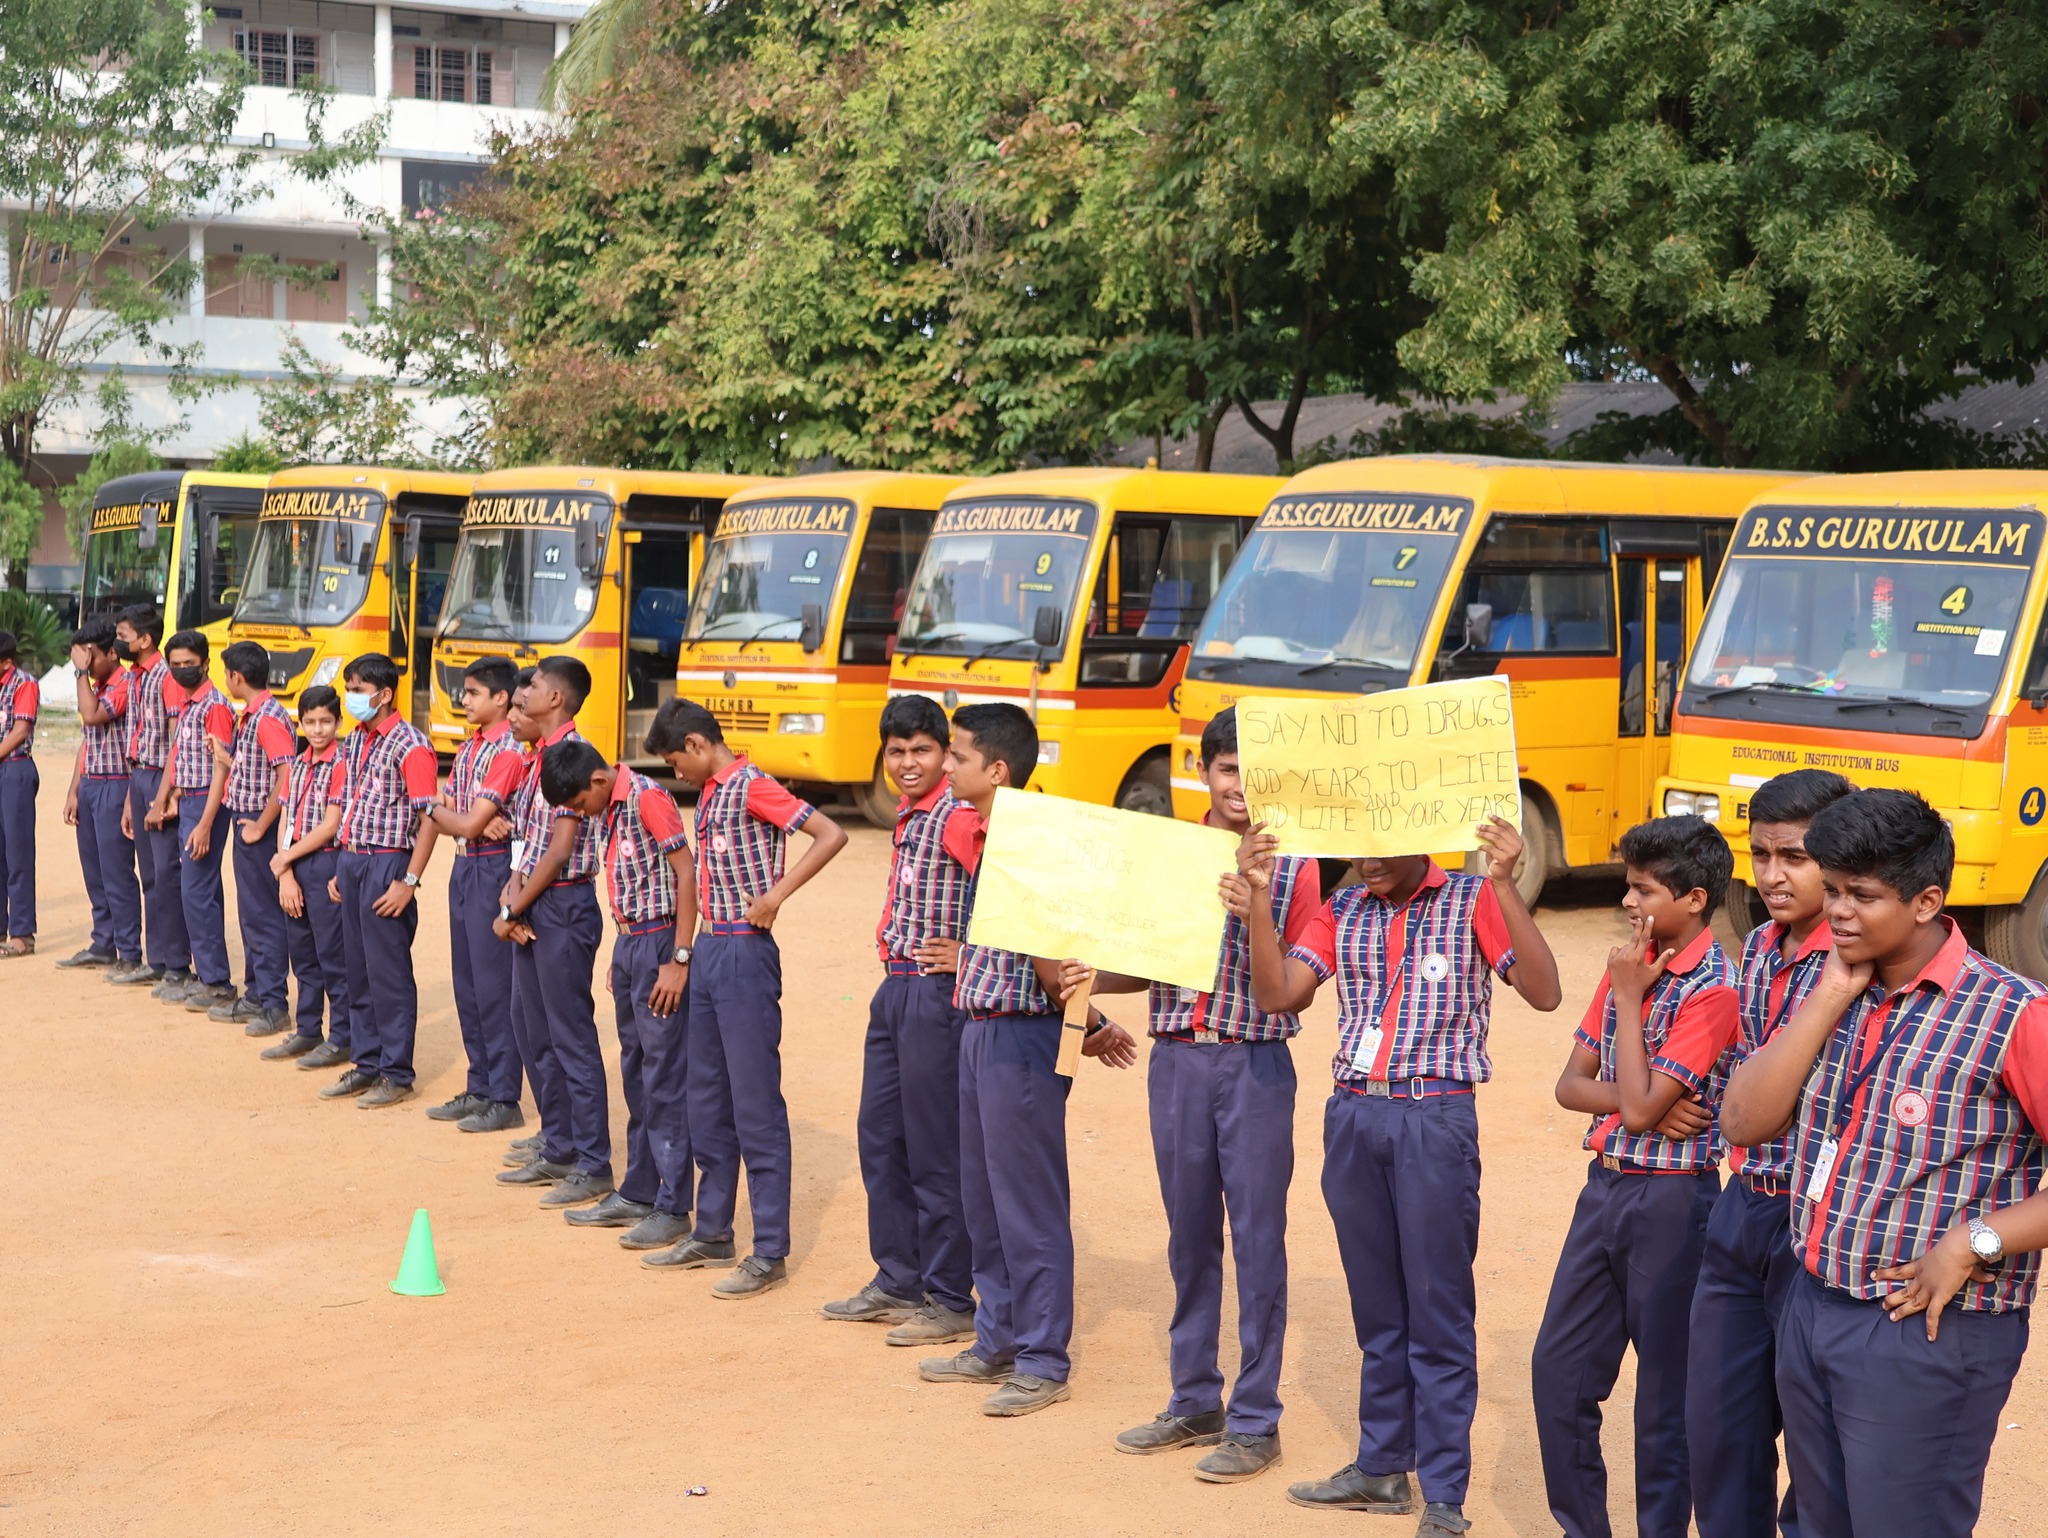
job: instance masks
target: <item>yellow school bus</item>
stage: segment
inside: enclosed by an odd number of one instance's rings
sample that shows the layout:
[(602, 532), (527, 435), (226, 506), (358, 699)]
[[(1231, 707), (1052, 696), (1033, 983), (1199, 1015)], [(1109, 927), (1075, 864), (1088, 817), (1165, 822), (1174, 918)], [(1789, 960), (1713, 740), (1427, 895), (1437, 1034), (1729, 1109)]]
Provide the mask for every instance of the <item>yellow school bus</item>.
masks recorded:
[(1518, 882), (1532, 900), (1549, 875), (1611, 861), (1620, 833), (1647, 816), (1670, 747), (1672, 686), (1738, 514), (1754, 497), (1790, 477), (1767, 473), (1441, 456), (1397, 456), (1321, 465), (1289, 479), (1263, 514), (1195, 640), (1182, 697), (1172, 783), (1178, 815), (1194, 818), (1208, 805), (1197, 774), (1200, 732), (1212, 715), (1246, 695), (1356, 694), (1453, 678), (1505, 673), (1512, 683), (1527, 849)]
[(1679, 692), (1674, 746), (1659, 805), (1718, 819), (1736, 852), (1735, 925), (1754, 924), (1764, 916), (1749, 887), (1748, 793), (1776, 774), (1805, 766), (1837, 770), (1857, 784), (1917, 790), (1952, 824), (1957, 847), (1951, 906), (1999, 962), (2039, 979), (2048, 973), (2048, 626), (2043, 626), (2043, 541), (2048, 472), (1960, 471), (1835, 476), (1802, 481), (1761, 495), (1740, 523)]
[(268, 479), (254, 549), (229, 629), (229, 640), (257, 640), (271, 653), (271, 693), (293, 714), (301, 691), (316, 684), (338, 687), (347, 660), (365, 652), (385, 652), (401, 667), (400, 705), (423, 730), (429, 713), (424, 664), (453, 554), (457, 524), (473, 478), (469, 475), (363, 466), (305, 466), (279, 472)]
[(883, 773), (878, 745), (879, 717), (888, 692), (890, 652), (912, 577), (942, 501), (963, 477), (879, 472), (843, 472), (806, 476), (741, 492), (728, 502), (710, 542), (703, 580), (683, 635), (676, 687), (714, 711), (730, 745), (779, 778), (850, 786), (863, 815), (878, 826), (893, 827), (897, 796)]
[(640, 744), (656, 710), (674, 692), (678, 654), (707, 533), (728, 497), (763, 480), (759, 477), (569, 466), (496, 471), (477, 477), (464, 509), (433, 652), (430, 736), (441, 751), (454, 752), (467, 731), (460, 705), (461, 673), (482, 655), (506, 655), (523, 667), (553, 653), (574, 655), (590, 669), (594, 689), (577, 717), (582, 734), (612, 759), (642, 760)]
[(938, 698), (949, 711), (963, 703), (1004, 700), (1030, 708), (1039, 726), (1040, 756), (1031, 789), (1170, 816), (1169, 751), (1180, 715), (1179, 697), (1191, 640), (1259, 511), (1283, 482), (1278, 478), (1102, 467), (1030, 470), (970, 481), (948, 495), (912, 582), (889, 674), (890, 693), (916, 692)]
[(80, 622), (142, 602), (156, 606), (164, 617), (164, 639), (181, 630), (198, 629), (210, 638), (216, 681), (222, 677), (218, 663), (254, 540), (266, 476), (194, 470), (157, 470), (111, 479), (98, 488), (86, 535), (80, 608)]

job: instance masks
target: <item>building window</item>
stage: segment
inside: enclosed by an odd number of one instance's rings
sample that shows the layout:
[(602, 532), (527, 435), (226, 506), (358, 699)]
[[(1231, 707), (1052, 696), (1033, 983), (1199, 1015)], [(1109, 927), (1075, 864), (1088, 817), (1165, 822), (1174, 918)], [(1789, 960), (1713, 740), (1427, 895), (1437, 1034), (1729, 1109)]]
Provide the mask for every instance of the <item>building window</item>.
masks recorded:
[(237, 29), (234, 34), (235, 50), (256, 74), (258, 85), (294, 88), (306, 80), (320, 78), (319, 34), (290, 28), (274, 29)]

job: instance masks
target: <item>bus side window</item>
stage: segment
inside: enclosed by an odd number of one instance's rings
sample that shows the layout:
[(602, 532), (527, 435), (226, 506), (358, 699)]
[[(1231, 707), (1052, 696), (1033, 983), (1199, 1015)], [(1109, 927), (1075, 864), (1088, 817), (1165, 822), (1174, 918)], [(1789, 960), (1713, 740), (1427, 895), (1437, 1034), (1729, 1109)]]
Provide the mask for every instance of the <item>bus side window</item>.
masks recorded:
[(1084, 686), (1151, 687), (1162, 679), (1182, 644), (1192, 637), (1241, 537), (1239, 520), (1217, 517), (1120, 514), (1097, 579), (1083, 640), (1080, 681)]
[(909, 585), (937, 516), (932, 511), (877, 508), (871, 513), (866, 534), (850, 581), (842, 631), (840, 660), (843, 664), (887, 666), (894, 649), (894, 638), (905, 607)]
[(2048, 613), (2044, 615), (2023, 679), (2021, 694), (2030, 702), (2048, 699)]
[(1493, 615), (1491, 635), (1485, 651), (1474, 648), (1470, 663), (1452, 662), (1453, 675), (1490, 671), (1499, 657), (1528, 653), (1560, 655), (1613, 655), (1614, 646), (1606, 531), (1598, 523), (1563, 520), (1495, 519), (1471, 557), (1439, 651), (1446, 655), (1464, 646), (1464, 618), (1469, 604), (1487, 604)]

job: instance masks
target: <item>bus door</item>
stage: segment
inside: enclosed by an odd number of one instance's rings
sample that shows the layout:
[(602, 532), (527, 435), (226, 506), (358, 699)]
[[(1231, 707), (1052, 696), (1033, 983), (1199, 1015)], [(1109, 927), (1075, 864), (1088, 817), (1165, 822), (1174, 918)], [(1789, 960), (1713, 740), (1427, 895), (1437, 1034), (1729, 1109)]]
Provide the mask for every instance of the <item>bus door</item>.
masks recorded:
[(695, 544), (702, 530), (684, 523), (622, 522), (620, 533), (622, 609), (625, 621), (620, 650), (625, 672), (619, 693), (621, 761), (642, 761), (645, 757), (642, 745), (659, 706), (675, 694), (681, 640), (688, 617)]
[[(852, 576), (847, 586), (838, 661), (842, 668), (887, 668), (894, 649), (894, 639), (906, 605), (908, 589), (936, 519), (936, 511), (879, 507), (872, 509)], [(890, 803), (890, 826), (894, 825), (894, 799)]]
[(193, 605), (181, 622), (196, 627), (223, 625), (231, 618), (240, 594), (259, 520), (263, 488), (201, 486), (187, 490), (188, 518), (194, 528), (196, 563), (188, 589)]
[(445, 595), (459, 530), (459, 519), (442, 510), (409, 507), (402, 499), (390, 533), (390, 614), (386, 652), (402, 669), (398, 700), (409, 712), (409, 720), (424, 733), (430, 729), (432, 697), (431, 649)]
[(1698, 529), (1688, 525), (1631, 537), (1617, 524), (1615, 534), (1620, 650), (1620, 680), (1611, 848), (1623, 832), (1650, 816), (1655, 782), (1669, 768), (1672, 713), (1688, 640), (1689, 619), (1688, 596), (1699, 580)]

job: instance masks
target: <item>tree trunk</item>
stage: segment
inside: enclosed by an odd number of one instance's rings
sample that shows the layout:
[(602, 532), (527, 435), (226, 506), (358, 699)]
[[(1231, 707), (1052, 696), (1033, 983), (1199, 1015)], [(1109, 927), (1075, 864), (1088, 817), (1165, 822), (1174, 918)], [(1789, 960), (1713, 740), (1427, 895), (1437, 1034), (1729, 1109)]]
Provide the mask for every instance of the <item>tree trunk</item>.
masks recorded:
[(1677, 360), (1667, 354), (1653, 358), (1645, 356), (1639, 348), (1631, 347), (1628, 352), (1631, 358), (1654, 375), (1675, 398), (1683, 416), (1703, 437), (1727, 466), (1742, 466), (1748, 464), (1751, 457), (1748, 451), (1733, 443), (1728, 427), (1704, 401)]

